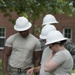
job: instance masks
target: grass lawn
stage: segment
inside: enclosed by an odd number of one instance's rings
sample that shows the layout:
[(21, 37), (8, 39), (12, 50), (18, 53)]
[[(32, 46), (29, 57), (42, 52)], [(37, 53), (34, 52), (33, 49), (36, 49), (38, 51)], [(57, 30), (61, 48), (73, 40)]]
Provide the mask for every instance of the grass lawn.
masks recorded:
[(2, 60), (0, 58), (0, 75), (4, 75), (2, 73), (2, 68), (1, 70), (2, 66)]
[(0, 75), (4, 75), (2, 73), (2, 69), (0, 69)]
[(71, 71), (73, 72), (71, 73), (75, 73), (75, 69)]

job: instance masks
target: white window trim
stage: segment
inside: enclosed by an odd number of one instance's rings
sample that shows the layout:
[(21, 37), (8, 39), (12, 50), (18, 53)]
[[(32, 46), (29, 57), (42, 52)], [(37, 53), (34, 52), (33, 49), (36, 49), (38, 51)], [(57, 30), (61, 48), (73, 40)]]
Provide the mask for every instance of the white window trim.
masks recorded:
[[(1, 38), (6, 38), (6, 27), (4, 27), (0, 26), (0, 28), (4, 28), (5, 30), (4, 37), (2, 37), (4, 36), (0, 37)], [(0, 47), (1, 50), (5, 48), (4, 47)]]
[(72, 41), (72, 28), (68, 27), (64, 28), (63, 31), (63, 35), (65, 35), (65, 31), (64, 30), (67, 29), (71, 29), (71, 38), (68, 39)]

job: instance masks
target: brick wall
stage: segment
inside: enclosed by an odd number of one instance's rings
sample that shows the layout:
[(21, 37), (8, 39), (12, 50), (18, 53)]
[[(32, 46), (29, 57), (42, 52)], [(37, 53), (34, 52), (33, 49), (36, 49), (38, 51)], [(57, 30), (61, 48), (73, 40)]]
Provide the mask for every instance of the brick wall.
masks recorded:
[[(11, 35), (15, 33), (17, 31), (14, 31), (13, 26), (14, 26), (10, 21), (9, 23), (9, 19), (8, 21), (9, 17), (4, 17), (4, 16), (1, 12), (0, 14), (0, 27), (5, 27), (6, 29), (5, 41), (10, 35)], [(13, 13), (10, 13), (13, 15), (10, 17), (16, 19), (18, 17), (14, 11)], [(3, 51), (4, 50), (0, 49), (0, 58), (2, 58), (2, 55)]]
[[(63, 32), (63, 28), (65, 27), (69, 27), (72, 28), (73, 32), (72, 33), (72, 40), (73, 38), (72, 42), (75, 43), (75, 38), (74, 40), (75, 36), (74, 33), (75, 35), (75, 16), (71, 17), (67, 17), (66, 15), (59, 14), (61, 15), (58, 14), (56, 15), (54, 15), (59, 22), (58, 26), (57, 24), (56, 27), (59, 31)], [(12, 23), (8, 21), (8, 17), (4, 17), (3, 14), (0, 14), (0, 26), (2, 26), (6, 27), (6, 39), (11, 35), (15, 33), (16, 32), (13, 28), (13, 24)], [(42, 21), (43, 17), (39, 17), (41, 18), (37, 20), (34, 22), (34, 25), (36, 25), (40, 27), (41, 28)], [(18, 17), (14, 11), (13, 13), (10, 14), (12, 14), (12, 18), (16, 19)], [(3, 50), (0, 50), (0, 58), (2, 58), (2, 54)], [(37, 37), (39, 37), (39, 35), (36, 35), (36, 33), (33, 34)]]

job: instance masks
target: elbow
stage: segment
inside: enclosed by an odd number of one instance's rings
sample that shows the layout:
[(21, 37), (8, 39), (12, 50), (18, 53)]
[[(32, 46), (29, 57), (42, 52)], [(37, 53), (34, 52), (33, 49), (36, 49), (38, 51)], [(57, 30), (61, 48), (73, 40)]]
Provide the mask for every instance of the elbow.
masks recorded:
[(46, 72), (50, 72), (49, 68), (46, 66), (44, 66), (44, 71)]
[(45, 72), (52, 72), (53, 70), (53, 68), (47, 64), (45, 64), (44, 69)]
[(43, 71), (48, 72), (48, 69), (46, 68), (43, 69), (45, 70)]
[(44, 71), (46, 72), (50, 72), (52, 71), (48, 68), (44, 68)]

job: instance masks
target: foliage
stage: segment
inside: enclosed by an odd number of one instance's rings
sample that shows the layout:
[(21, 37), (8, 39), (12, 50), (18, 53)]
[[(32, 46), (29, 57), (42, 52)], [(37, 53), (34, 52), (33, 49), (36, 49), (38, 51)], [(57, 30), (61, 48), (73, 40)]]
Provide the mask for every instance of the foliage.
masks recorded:
[(15, 11), (16, 11), (18, 15), (22, 15), (27, 17), (31, 19), (35, 19), (39, 18), (42, 14), (47, 13), (54, 13), (52, 14), (60, 13), (67, 14), (71, 16), (74, 14), (75, 10), (75, 0), (0, 0), (0, 8), (1, 12), (5, 13), (7, 17), (8, 16), (11, 16), (7, 10), (7, 8), (10, 12)]
[(74, 70), (73, 68), (72, 73), (75, 73), (75, 69)]
[(71, 16), (75, 14), (75, 0), (0, 0), (0, 12), (4, 13), (4, 16), (9, 16), (10, 19), (8, 19), (12, 22), (14, 22), (14, 21), (11, 17), (10, 11), (11, 12), (16, 11), (16, 13), (20, 16), (25, 16), (26, 17), (32, 22), (33, 26), (32, 31), (34, 31), (35, 26), (34, 25), (34, 21), (43, 15), (50, 13), (51, 14), (66, 14), (70, 16)]
[(36, 26), (35, 24), (34, 29), (35, 29), (34, 32), (38, 35), (40, 33), (40, 29), (37, 24)]

